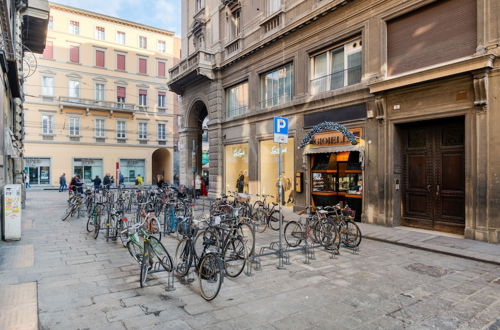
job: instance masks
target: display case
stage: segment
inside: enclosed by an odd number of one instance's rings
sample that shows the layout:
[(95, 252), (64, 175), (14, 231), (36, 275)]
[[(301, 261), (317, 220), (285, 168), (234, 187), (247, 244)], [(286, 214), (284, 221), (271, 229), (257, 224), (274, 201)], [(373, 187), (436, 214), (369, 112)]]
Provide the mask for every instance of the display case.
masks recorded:
[(315, 192), (335, 192), (336, 190), (336, 173), (322, 172), (314, 172), (316, 173), (312, 173), (312, 191)]

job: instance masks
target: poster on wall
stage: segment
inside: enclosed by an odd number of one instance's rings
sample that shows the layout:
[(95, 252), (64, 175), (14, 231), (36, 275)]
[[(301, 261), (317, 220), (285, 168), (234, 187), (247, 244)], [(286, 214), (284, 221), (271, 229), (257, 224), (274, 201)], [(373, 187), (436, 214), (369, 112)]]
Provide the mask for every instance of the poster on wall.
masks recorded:
[(21, 240), (21, 214), (22, 216), (21, 207), (21, 184), (10, 184), (4, 186), (4, 234), (5, 240)]

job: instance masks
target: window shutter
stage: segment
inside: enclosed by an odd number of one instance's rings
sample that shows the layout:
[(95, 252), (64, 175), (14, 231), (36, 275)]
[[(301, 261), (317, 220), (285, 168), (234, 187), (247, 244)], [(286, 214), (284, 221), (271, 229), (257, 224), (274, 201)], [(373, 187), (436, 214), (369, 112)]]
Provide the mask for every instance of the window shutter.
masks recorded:
[(125, 87), (119, 86), (117, 88), (117, 97), (125, 98), (126, 92), (126, 91)]
[(146, 59), (140, 58), (139, 61), (139, 73), (144, 74), (148, 73), (147, 72), (147, 64)]
[(46, 45), (44, 49), (43, 56), (45, 58), (53, 58), (53, 42), (51, 41), (46, 41)]
[(143, 89), (139, 89), (139, 95), (147, 95), (147, 90)]
[(96, 66), (103, 67), (105, 66), (105, 55), (104, 51), (98, 50), (96, 50)]
[(74, 63), (79, 63), (79, 47), (77, 46), (71, 46), (70, 51), (70, 61)]
[(165, 96), (166, 94), (166, 92), (160, 91), (158, 93), (159, 96)]
[(158, 62), (158, 76), (163, 77), (165, 77), (165, 62)]
[(117, 69), (125, 71), (125, 55), (121, 54), (117, 54)]

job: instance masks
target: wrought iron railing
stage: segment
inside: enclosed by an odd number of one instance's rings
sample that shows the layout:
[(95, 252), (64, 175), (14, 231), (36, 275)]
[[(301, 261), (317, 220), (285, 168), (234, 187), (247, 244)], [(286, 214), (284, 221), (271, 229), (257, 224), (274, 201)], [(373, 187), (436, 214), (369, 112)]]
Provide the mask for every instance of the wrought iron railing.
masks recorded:
[(340, 71), (332, 72), (334, 73), (311, 79), (311, 94), (315, 95), (324, 92), (337, 89), (358, 83), (361, 81), (361, 66), (356, 66)]
[(146, 106), (133, 104), (129, 103), (108, 101), (88, 99), (72, 97), (64, 97), (62, 96), (58, 98), (61, 105), (68, 105), (85, 108), (98, 109), (112, 110), (123, 111), (131, 111), (129, 112), (140, 111), (147, 112), (149, 108)]

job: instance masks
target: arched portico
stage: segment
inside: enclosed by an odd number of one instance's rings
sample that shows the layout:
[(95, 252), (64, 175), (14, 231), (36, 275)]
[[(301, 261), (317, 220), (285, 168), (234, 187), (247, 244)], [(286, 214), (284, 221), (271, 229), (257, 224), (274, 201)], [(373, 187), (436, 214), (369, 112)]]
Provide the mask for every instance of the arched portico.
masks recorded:
[(173, 183), (172, 165), (173, 166), (172, 160), (172, 156), (168, 149), (164, 148), (159, 148), (153, 152), (152, 157), (152, 183), (155, 184), (157, 183), (157, 175), (163, 176), (165, 182)]

